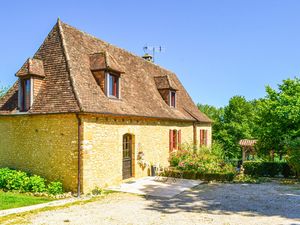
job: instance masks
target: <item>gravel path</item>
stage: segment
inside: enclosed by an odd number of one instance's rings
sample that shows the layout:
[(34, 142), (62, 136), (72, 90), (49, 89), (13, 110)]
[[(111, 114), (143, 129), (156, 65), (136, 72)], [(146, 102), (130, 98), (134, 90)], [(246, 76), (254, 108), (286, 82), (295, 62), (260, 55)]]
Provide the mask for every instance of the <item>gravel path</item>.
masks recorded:
[(99, 201), (54, 211), (43, 212), (26, 218), (26, 222), (33, 224), (51, 224), (55, 225), (64, 224), (80, 225), (87, 224), (91, 225), (94, 224), (163, 224), (227, 224), (245, 224), (249, 225), (256, 224), (272, 225), (281, 224), (300, 224), (300, 187), (295, 185), (288, 186), (275, 183), (266, 183), (262, 184), (203, 184), (191, 190), (170, 199), (154, 197), (146, 197), (120, 193), (111, 195), (104, 199)]

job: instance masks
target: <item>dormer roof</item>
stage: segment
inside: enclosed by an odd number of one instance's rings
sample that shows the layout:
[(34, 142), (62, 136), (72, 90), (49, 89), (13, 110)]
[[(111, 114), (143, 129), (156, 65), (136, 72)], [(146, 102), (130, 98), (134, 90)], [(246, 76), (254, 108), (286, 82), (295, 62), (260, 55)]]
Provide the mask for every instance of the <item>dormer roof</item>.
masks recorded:
[(91, 71), (99, 71), (103, 70), (108, 71), (114, 71), (118, 73), (124, 73), (124, 68), (120, 65), (119, 64), (116, 59), (108, 53), (104, 51), (103, 52), (95, 53), (90, 55), (90, 67)]
[(44, 67), (43, 65), (43, 61), (38, 59), (34, 59), (28, 58), (27, 60), (16, 74), (17, 77), (22, 77), (30, 75), (38, 76), (43, 77), (45, 77)]
[(161, 76), (155, 76), (154, 78), (157, 89), (160, 90), (166, 89), (175, 90), (175, 91), (179, 89), (177, 87), (176, 85), (168, 75), (165, 75)]

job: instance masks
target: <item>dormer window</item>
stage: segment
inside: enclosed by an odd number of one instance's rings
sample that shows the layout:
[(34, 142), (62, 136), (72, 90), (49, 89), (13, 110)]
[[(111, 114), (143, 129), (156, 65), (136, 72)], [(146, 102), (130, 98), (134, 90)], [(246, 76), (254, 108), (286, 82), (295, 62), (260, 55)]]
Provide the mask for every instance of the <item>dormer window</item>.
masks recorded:
[(31, 80), (29, 79), (20, 79), (20, 85), (19, 89), (20, 93), (20, 111), (25, 112), (26, 112), (30, 109), (31, 103), (31, 98), (32, 100), (31, 93)]
[(164, 76), (160, 76), (154, 77), (154, 80), (157, 88), (162, 98), (166, 103), (168, 105), (172, 108), (176, 108), (177, 106), (177, 93), (178, 89), (177, 86), (171, 77), (172, 76), (166, 75)]
[(20, 70), (16, 73), (16, 75), (19, 79), (18, 103), (18, 107), (20, 112), (27, 112), (30, 108), (33, 102), (36, 95), (38, 94), (43, 83), (43, 80), (45, 76), (44, 70), (43, 63), (41, 60), (37, 59), (28, 59), (23, 65)]
[(176, 91), (170, 91), (170, 106), (174, 108), (176, 108)]
[(110, 98), (119, 99), (121, 95), (120, 87), (121, 85), (121, 76), (124, 72), (124, 68), (120, 65), (119, 64), (116, 59), (106, 52), (98, 52), (100, 53), (95, 53), (90, 55), (90, 68), (95, 79), (97, 83), (106, 96)]
[(108, 91), (107, 89), (108, 97), (115, 98), (119, 98), (119, 76), (116, 75), (111, 73), (107, 73), (107, 83)]

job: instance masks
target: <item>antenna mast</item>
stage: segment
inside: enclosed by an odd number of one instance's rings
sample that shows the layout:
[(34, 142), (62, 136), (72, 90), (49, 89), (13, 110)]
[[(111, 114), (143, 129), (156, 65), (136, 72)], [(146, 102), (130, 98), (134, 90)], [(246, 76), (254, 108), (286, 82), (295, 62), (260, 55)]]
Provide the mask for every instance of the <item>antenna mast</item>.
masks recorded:
[(162, 46), (149, 46), (147, 43), (143, 48), (145, 54), (149, 54), (150, 51), (152, 56), (152, 60), (154, 63), (155, 59), (155, 52), (160, 53), (164, 51), (164, 50)]

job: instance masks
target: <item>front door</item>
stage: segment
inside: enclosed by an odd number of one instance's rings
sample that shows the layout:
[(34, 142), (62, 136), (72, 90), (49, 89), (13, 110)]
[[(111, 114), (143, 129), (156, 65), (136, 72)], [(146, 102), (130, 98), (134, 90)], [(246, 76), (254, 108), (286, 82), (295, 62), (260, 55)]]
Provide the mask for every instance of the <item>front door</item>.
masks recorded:
[(123, 137), (123, 169), (122, 176), (123, 174), (123, 179), (127, 179), (131, 177), (132, 177), (132, 135), (128, 134), (125, 134)]

